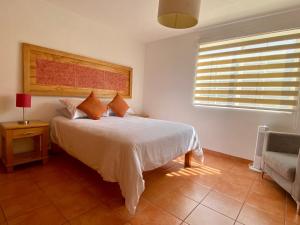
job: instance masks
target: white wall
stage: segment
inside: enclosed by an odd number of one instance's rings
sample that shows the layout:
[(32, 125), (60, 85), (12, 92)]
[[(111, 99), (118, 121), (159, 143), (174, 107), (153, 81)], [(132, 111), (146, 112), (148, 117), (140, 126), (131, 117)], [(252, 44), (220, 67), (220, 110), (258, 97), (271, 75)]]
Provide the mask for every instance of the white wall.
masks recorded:
[(287, 29), (291, 28), (300, 27), (300, 10), (239, 22), (204, 30), (194, 33), (150, 43), (146, 47), (144, 90), (144, 111), (152, 117), (157, 118), (185, 122), (194, 126), (197, 130), (203, 147), (248, 159), (252, 159), (254, 153), (256, 138), (257, 126), (263, 124), (269, 125), (274, 129), (290, 131), (295, 131), (296, 123), (299, 123), (295, 115), (262, 111), (229, 109), (210, 107), (193, 107), (192, 102), (196, 56), (199, 41), (203, 43), (227, 39), (255, 34)]
[[(143, 89), (144, 59), (145, 50), (144, 45), (128, 39), (124, 33), (120, 34), (116, 29), (105, 26), (105, 20), (103, 23), (96, 23), (71, 12), (58, 7), (46, 1), (38, 0), (1, 0), (0, 3), (0, 92), (0, 121), (18, 120), (21, 119), (21, 109), (15, 108), (15, 93), (22, 91), (22, 70), (21, 43), (25, 42), (68, 52), (82, 55), (119, 64), (133, 67), (133, 98), (127, 102), (137, 111), (142, 111)], [(48, 120), (56, 114), (56, 108), (60, 106), (56, 97), (32, 97), (32, 108), (27, 111), (28, 119), (39, 119)]]

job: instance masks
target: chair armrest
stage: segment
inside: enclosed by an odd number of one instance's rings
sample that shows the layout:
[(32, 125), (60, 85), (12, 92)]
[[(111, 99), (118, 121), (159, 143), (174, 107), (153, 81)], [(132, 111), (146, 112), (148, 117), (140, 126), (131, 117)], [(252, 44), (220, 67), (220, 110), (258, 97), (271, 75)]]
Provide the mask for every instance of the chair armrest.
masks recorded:
[(296, 168), (295, 179), (292, 190), (292, 195), (295, 200), (299, 202), (300, 200), (300, 153), (299, 151), (298, 158)]
[(300, 134), (288, 133), (278, 132), (268, 131), (266, 137), (267, 138), (266, 143), (265, 150), (267, 151), (278, 152), (294, 154), (298, 154), (299, 153), (300, 143)]

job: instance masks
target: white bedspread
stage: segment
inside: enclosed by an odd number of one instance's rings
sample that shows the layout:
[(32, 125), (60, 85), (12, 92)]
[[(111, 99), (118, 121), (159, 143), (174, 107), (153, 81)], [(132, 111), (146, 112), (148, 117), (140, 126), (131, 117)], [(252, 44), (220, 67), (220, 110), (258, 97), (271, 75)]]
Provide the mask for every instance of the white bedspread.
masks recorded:
[(128, 116), (123, 118), (115, 117), (103, 117), (99, 120), (80, 119), (72, 120), (62, 117), (56, 117), (52, 120), (51, 127), (51, 136), (53, 141), (59, 145), (71, 155), (97, 171), (102, 176), (104, 180), (112, 182), (118, 182), (123, 195), (125, 199), (126, 206), (130, 213), (134, 214), (140, 197), (145, 187), (142, 172), (160, 167), (169, 161), (193, 149), (198, 155), (202, 155), (202, 151), (199, 144), (197, 135), (193, 127), (185, 124), (153, 119), (144, 118), (132, 116)]

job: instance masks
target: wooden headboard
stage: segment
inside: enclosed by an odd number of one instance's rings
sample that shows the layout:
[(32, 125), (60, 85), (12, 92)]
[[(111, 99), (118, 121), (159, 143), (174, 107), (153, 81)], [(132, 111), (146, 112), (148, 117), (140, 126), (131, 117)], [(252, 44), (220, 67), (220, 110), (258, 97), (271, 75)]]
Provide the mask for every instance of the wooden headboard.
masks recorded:
[(75, 96), (80, 97), (86, 96), (93, 90), (98, 97), (113, 97), (118, 91), (123, 97), (132, 98), (132, 68), (77, 55), (51, 49), (25, 43), (23, 43), (23, 64), (24, 86), (24, 92), (34, 95), (47, 96)]

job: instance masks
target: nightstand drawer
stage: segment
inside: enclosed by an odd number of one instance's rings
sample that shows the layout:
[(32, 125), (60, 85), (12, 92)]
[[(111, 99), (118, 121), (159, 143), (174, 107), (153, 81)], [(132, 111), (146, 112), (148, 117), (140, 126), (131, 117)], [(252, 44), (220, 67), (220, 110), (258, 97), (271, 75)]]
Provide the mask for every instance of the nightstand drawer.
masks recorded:
[(19, 138), (30, 137), (40, 135), (44, 132), (44, 128), (30, 128), (26, 129), (21, 129), (13, 130), (13, 137), (15, 138)]

